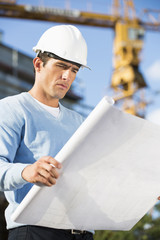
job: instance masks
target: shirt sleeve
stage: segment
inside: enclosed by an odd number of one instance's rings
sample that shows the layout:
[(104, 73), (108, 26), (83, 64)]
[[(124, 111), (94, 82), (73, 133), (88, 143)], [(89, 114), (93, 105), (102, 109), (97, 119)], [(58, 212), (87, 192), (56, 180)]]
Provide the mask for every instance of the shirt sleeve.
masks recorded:
[(18, 163), (15, 162), (15, 156), (21, 140), (21, 134), (24, 123), (22, 115), (19, 111), (17, 111), (15, 107), (15, 103), (12, 104), (2, 100), (0, 102), (0, 157), (0, 191), (6, 191), (13, 190), (19, 188), (21, 188), (24, 184), (28, 183), (22, 178), (21, 174), (23, 170), (28, 164)]

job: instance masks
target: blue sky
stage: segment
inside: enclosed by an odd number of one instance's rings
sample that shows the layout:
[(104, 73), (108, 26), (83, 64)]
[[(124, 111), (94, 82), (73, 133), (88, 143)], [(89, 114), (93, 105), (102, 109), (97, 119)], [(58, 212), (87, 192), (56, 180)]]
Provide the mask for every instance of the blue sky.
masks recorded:
[[(91, 67), (92, 71), (86, 69), (82, 70), (78, 73), (78, 77), (83, 80), (84, 94), (84, 103), (88, 105), (95, 106), (105, 94), (109, 94), (109, 89), (112, 71), (112, 53), (114, 33), (112, 29), (84, 26), (76, 25), (80, 30), (84, 36), (88, 45), (88, 65)], [(35, 56), (32, 48), (37, 42), (43, 32), (50, 27), (59, 24), (48, 22), (27, 20), (23, 20), (4, 18), (0, 18), (0, 30), (3, 31), (3, 43), (34, 57)], [(154, 110), (160, 108), (160, 94), (154, 94), (154, 92), (160, 90), (160, 32), (147, 31), (145, 35), (144, 48), (142, 54), (142, 61), (140, 65), (140, 69), (145, 78), (146, 81), (150, 87), (151, 91), (148, 99), (152, 101), (148, 108), (148, 113), (150, 113)], [(20, 4), (41, 5), (55, 7), (65, 8), (66, 6), (84, 11), (90, 10), (96, 12), (108, 14), (111, 14), (111, 7), (112, 1), (110, 0), (69, 0), (56, 0), (52, 1), (48, 0), (40, 0), (38, 1), (34, 0), (30, 1), (20, 0), (16, 2)], [(137, 16), (141, 18), (142, 16), (142, 9), (147, 8), (160, 9), (160, 0), (134, 0)]]

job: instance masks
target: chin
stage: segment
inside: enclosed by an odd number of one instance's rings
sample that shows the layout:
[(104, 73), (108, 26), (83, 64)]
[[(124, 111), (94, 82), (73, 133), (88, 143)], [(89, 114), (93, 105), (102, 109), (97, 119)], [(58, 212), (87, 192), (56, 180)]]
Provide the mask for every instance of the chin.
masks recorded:
[(59, 99), (63, 99), (64, 98), (66, 94), (58, 94), (56, 97), (54, 94), (53, 98)]

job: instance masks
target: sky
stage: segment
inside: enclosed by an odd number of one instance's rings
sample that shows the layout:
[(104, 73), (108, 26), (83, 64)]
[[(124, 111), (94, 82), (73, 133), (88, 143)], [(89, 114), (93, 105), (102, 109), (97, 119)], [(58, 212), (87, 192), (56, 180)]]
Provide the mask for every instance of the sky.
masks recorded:
[[(88, 59), (87, 64), (93, 70), (84, 69), (78, 72), (78, 76), (81, 80), (81, 86), (83, 90), (84, 99), (84, 103), (93, 107), (97, 105), (104, 95), (110, 95), (110, 84), (113, 67), (112, 65), (114, 30), (107, 28), (93, 27), (76, 25), (82, 33), (88, 45)], [(145, 32), (144, 46), (141, 57), (142, 57), (142, 61), (140, 64), (140, 70), (144, 77), (148, 85), (149, 94), (147, 92), (147, 99), (150, 103), (147, 108), (146, 118), (150, 119), (151, 114), (159, 111), (159, 120), (160, 118), (160, 45), (160, 32), (150, 31)], [(0, 29), (3, 33), (2, 42), (7, 45), (16, 49), (34, 58), (35, 55), (31, 48), (36, 45), (36, 44), (43, 32), (52, 26), (58, 25), (58, 23), (54, 23), (41, 21), (16, 19), (0, 18)], [(112, 0), (32, 0), (17, 0), (18, 4), (36, 5), (48, 7), (78, 9), (84, 11), (91, 11), (99, 13), (111, 14)], [(160, 0), (134, 0), (137, 15), (139, 18), (143, 18), (142, 10), (146, 8), (156, 9), (160, 9)]]

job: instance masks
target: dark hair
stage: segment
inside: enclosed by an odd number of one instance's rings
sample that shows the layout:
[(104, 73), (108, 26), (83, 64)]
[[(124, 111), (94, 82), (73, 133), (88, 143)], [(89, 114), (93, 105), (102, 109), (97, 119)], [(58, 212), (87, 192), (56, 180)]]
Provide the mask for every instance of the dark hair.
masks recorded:
[(37, 56), (38, 57), (42, 60), (43, 64), (44, 67), (50, 58), (50, 55), (49, 57), (47, 52), (41, 53), (43, 52), (39, 52)]

